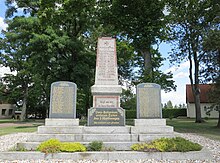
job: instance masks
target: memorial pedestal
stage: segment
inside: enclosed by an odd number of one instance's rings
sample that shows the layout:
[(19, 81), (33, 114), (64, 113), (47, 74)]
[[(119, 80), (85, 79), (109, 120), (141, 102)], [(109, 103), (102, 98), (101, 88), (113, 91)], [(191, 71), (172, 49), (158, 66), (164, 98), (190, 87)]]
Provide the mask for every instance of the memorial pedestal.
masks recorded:
[(158, 138), (167, 137), (174, 137), (177, 135), (173, 131), (173, 127), (169, 126), (166, 126), (166, 119), (135, 119), (135, 123), (134, 126), (79, 126), (79, 119), (46, 119), (45, 126), (39, 126), (37, 133), (32, 135), (27, 141), (19, 144), (19, 146), (24, 148), (28, 150), (34, 150), (40, 143), (49, 139), (54, 138), (58, 139), (62, 142), (79, 142), (86, 145), (93, 141), (102, 141), (105, 147), (114, 148), (114, 150), (131, 150), (130, 146), (136, 143), (148, 142)]
[(117, 85), (94, 85), (91, 87), (91, 91), (93, 96), (93, 107), (96, 108), (119, 108), (120, 106), (120, 94), (122, 93), (122, 89), (121, 86)]

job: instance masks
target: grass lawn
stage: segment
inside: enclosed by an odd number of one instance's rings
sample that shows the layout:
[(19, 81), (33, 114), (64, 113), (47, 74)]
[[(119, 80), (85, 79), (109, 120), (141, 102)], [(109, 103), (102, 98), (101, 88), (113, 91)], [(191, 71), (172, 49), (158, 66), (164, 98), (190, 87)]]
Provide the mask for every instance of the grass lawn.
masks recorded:
[(44, 121), (39, 121), (31, 120), (23, 122), (17, 120), (9, 119), (0, 119), (0, 136), (3, 135), (15, 133), (22, 132), (33, 132), (37, 131), (37, 127), (44, 124)]
[(167, 125), (173, 126), (175, 131), (177, 132), (184, 133), (195, 133), (199, 135), (207, 137), (212, 139), (219, 140), (220, 140), (220, 128), (218, 128), (216, 127), (217, 123), (217, 119), (209, 119), (204, 121), (206, 122), (202, 123), (195, 123), (195, 119), (176, 119), (168, 120), (167, 118)]
[[(175, 131), (177, 132), (184, 133), (195, 133), (212, 139), (219, 140), (220, 142), (220, 129), (216, 127), (217, 123), (217, 119), (209, 119), (205, 121), (207, 122), (201, 123), (195, 123), (195, 119), (188, 119), (185, 118), (181, 119), (173, 119), (171, 120), (167, 119), (167, 125), (173, 126)], [(44, 124), (43, 120), (38, 121), (32, 120), (30, 120), (26, 122), (21, 122), (16, 120), (6, 119), (0, 119), (0, 135), (2, 135), (20, 132), (33, 132), (37, 131), (37, 127)], [(131, 125), (135, 124), (133, 119), (129, 119), (127, 120), (126, 121), (126, 125)], [(86, 125), (88, 121), (84, 120), (80, 120), (80, 125)]]

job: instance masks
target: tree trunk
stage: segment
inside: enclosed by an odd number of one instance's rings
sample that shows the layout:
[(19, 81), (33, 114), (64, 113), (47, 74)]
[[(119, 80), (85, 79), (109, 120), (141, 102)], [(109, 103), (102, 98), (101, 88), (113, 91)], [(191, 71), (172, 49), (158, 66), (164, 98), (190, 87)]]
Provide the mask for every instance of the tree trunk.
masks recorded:
[(220, 128), (220, 109), (219, 111), (219, 116), (218, 121), (217, 128)]
[(195, 122), (198, 123), (202, 123), (201, 110), (200, 99), (200, 95), (199, 80), (199, 62), (196, 50), (192, 50), (194, 51), (194, 55), (193, 55), (195, 67), (194, 78), (195, 82), (194, 89), (193, 95), (194, 94), (195, 105), (196, 113), (196, 118)]
[(28, 94), (28, 87), (26, 87), (24, 96), (23, 100), (23, 104), (22, 109), (20, 120), (22, 121), (25, 120), (26, 116), (27, 100)]
[(196, 118), (195, 122), (198, 123), (202, 123), (201, 111), (200, 100), (200, 92), (199, 88), (197, 84), (195, 84), (195, 92), (192, 94), (194, 94), (195, 108), (196, 114)]
[(193, 78), (193, 72), (192, 65), (193, 67), (192, 60), (192, 53), (189, 54), (188, 58), (190, 63), (189, 72), (190, 75), (189, 75), (192, 91), (194, 99), (195, 105), (196, 123), (201, 123), (202, 121), (201, 115), (200, 98), (199, 81), (198, 79), (199, 75), (198, 76), (199, 72), (199, 64), (197, 60), (198, 58), (197, 59), (197, 54), (195, 50), (194, 49), (193, 57), (195, 66), (194, 77), (195, 83), (194, 85)]
[(143, 55), (144, 61), (144, 69), (149, 73), (153, 72), (152, 71), (152, 61), (151, 56), (150, 49), (143, 49), (145, 50), (141, 50), (141, 54)]
[(23, 100), (22, 112), (21, 113), (20, 119), (21, 121), (25, 120), (26, 114), (26, 95)]

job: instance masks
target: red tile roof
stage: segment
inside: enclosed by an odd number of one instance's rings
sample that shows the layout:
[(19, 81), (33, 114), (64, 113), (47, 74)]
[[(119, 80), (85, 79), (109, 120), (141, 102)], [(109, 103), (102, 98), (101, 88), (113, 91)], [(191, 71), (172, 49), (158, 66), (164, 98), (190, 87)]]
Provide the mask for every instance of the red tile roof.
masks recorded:
[[(212, 87), (212, 85), (210, 84), (199, 84), (200, 92), (200, 102), (203, 103), (209, 103), (210, 100), (208, 98), (208, 94), (210, 91)], [(186, 103), (194, 103), (194, 99), (191, 86), (192, 85), (188, 84), (186, 86)]]

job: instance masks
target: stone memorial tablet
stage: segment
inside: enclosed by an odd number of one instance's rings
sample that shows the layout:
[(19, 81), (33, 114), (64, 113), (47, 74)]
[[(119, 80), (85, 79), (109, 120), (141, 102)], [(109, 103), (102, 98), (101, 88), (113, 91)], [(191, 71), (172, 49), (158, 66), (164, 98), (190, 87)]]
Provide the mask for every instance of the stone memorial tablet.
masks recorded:
[(90, 108), (88, 112), (88, 125), (91, 126), (124, 126), (125, 124), (124, 113), (124, 109), (120, 108)]
[(143, 83), (137, 85), (137, 117), (138, 119), (153, 118), (162, 118), (161, 98), (161, 89), (160, 85), (152, 83)]
[(117, 67), (116, 48), (116, 43), (115, 39), (106, 37), (104, 37), (98, 39), (97, 55), (96, 62), (96, 68), (95, 81), (95, 85), (118, 85), (118, 76)]
[(56, 82), (52, 83), (51, 88), (50, 105), (50, 109), (49, 118), (76, 118), (76, 93), (77, 87), (75, 83), (63, 81), (58, 81), (60, 82)]
[(95, 106), (93, 107), (106, 108), (115, 108), (119, 107), (119, 98), (121, 97), (117, 96), (95, 96)]

